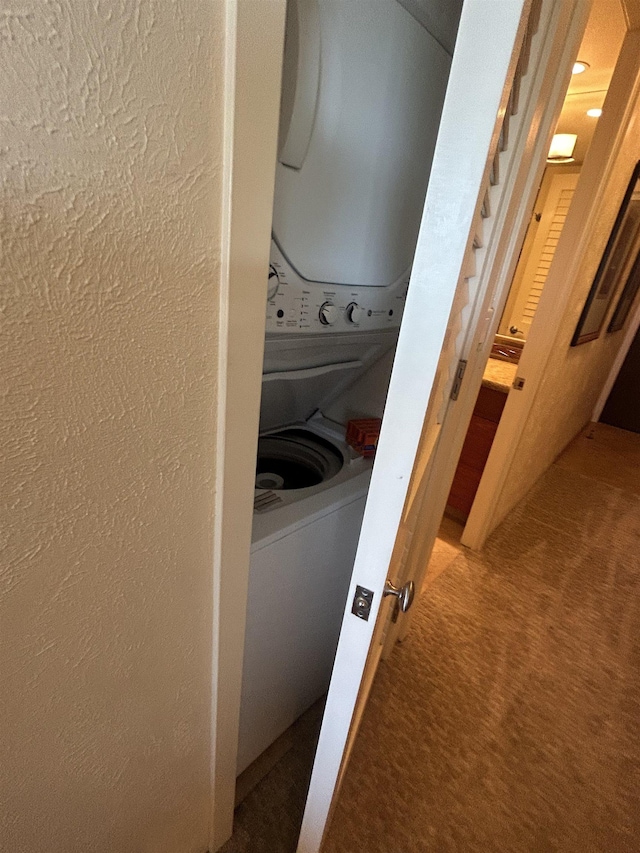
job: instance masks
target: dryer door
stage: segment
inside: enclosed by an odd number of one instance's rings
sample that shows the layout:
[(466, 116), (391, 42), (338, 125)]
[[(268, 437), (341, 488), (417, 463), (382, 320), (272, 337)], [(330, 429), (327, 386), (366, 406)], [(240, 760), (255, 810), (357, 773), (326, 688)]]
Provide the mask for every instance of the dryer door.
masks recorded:
[(428, 31), (395, 0), (292, 0), (288, 20), (280, 136), (280, 161), (277, 166), (273, 225), (274, 239), (296, 272), (306, 280), (356, 286), (385, 286), (396, 282), (411, 266), (450, 65), (450, 57)]

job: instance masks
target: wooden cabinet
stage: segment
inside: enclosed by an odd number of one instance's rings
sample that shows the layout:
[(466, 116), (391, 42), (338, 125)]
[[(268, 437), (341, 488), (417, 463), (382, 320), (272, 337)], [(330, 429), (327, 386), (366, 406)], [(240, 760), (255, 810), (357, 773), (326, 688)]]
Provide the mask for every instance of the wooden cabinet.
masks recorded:
[(473, 503), (507, 397), (507, 391), (500, 391), (483, 385), (480, 390), (469, 426), (447, 502), (447, 511), (457, 518), (466, 520)]

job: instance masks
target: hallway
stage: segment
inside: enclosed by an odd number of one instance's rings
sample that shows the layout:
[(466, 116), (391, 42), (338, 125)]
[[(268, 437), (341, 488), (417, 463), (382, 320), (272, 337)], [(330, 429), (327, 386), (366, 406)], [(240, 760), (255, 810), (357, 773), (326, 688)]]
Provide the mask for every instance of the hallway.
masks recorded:
[(420, 602), (410, 636), (379, 669), (323, 853), (416, 853), (424, 851), (511, 852), (636, 851), (640, 848), (640, 596), (640, 436), (597, 423), (576, 439), (493, 535), (481, 555), (462, 550), (434, 580)]

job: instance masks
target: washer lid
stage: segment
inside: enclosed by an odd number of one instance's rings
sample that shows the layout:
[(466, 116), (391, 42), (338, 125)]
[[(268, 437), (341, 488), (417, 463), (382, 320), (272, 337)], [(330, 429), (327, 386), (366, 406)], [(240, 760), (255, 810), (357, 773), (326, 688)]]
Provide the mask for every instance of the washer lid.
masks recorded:
[(314, 412), (339, 393), (359, 375), (365, 366), (360, 359), (341, 363), (332, 363), (312, 368), (265, 373), (262, 380), (262, 393), (260, 419), (260, 431), (269, 430), (289, 424), (306, 421)]
[(306, 421), (314, 412), (325, 407), (356, 381), (376, 362), (396, 344), (398, 333), (396, 329), (386, 329), (373, 332), (363, 330), (347, 334), (267, 336), (265, 343), (260, 421), (260, 431), (266, 431)]

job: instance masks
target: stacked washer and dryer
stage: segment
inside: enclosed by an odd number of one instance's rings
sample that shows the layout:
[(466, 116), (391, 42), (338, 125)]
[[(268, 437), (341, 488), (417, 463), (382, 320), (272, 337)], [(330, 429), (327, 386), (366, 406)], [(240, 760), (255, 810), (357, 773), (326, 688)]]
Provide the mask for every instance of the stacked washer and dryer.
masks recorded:
[(327, 690), (345, 604), (371, 472), (371, 461), (359, 456), (345, 442), (346, 419), (381, 415), (406, 294), (462, 0), (288, 0), (267, 316), (240, 723), (238, 774), (242, 771)]

